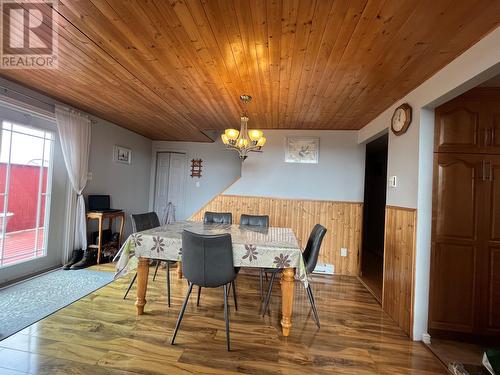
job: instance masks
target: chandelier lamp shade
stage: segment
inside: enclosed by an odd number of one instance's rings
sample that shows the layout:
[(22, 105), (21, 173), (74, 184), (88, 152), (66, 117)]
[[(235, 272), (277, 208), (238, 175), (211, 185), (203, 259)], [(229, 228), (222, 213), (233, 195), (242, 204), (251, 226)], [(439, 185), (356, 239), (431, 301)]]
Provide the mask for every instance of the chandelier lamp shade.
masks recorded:
[(240, 118), (240, 130), (234, 129), (226, 129), (221, 138), (227, 149), (231, 149), (237, 151), (241, 159), (244, 160), (247, 158), (249, 152), (256, 152), (261, 151), (266, 142), (266, 138), (263, 136), (263, 132), (261, 130), (253, 129), (248, 130), (248, 123), (249, 119), (247, 110), (246, 109), (246, 105), (251, 102), (252, 98), (250, 95), (241, 95), (240, 99), (245, 106)]

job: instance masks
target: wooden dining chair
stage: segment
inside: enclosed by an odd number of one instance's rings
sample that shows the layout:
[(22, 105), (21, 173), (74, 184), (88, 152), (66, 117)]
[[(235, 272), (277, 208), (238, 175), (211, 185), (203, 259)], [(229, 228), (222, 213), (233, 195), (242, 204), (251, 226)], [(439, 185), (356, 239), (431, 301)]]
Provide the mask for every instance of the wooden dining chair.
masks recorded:
[[(150, 212), (142, 214), (131, 214), (132, 229), (134, 233), (135, 233), (150, 229), (160, 226), (160, 222), (156, 212)], [(170, 307), (171, 302), (170, 291), (170, 266), (176, 263), (175, 261), (171, 261), (155, 259), (156, 263), (155, 272), (154, 271), (153, 282), (155, 279), (161, 262), (166, 262), (167, 291), (167, 295), (168, 305)], [(125, 300), (127, 296), (132, 287), (135, 282), (137, 277), (137, 273), (136, 272), (131, 281), (123, 298)]]
[[(306, 246), (302, 254), (304, 259), (307, 274), (312, 273), (316, 266), (322, 242), (327, 230), (326, 228), (319, 224), (316, 224), (311, 232)], [(268, 290), (262, 311), (262, 316), (264, 316), (268, 309), (274, 281), (277, 274), (282, 272), (283, 269), (278, 269), (268, 268), (263, 271), (271, 274), (269, 286)], [(320, 323), (314, 297), (310, 283), (308, 284), (307, 291), (308, 298), (313, 312), (314, 319), (319, 329)]]
[(185, 312), (188, 301), (194, 285), (205, 288), (214, 288), (223, 287), (224, 309), (224, 315), (226, 327), (226, 332), (227, 350), (230, 351), (229, 317), (228, 294), (228, 286), (236, 280), (237, 273), (233, 264), (233, 254), (232, 243), (230, 234), (215, 235), (203, 235), (194, 233), (184, 230), (182, 234), (182, 261), (183, 275), (187, 279), (189, 287), (176, 324), (172, 338), (171, 343), (173, 345)]

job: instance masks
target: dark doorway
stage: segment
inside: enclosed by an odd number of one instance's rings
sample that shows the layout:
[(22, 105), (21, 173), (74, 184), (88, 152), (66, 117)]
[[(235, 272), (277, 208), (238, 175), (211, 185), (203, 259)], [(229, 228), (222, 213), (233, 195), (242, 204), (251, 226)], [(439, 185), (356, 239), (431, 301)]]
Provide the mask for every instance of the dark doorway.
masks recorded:
[(384, 248), (385, 211), (386, 201), (387, 175), (388, 135), (387, 133), (366, 145), (365, 180), (363, 218), (363, 232), (361, 262), (361, 271), (360, 278), (368, 288), (380, 302), (382, 297), (383, 274)]

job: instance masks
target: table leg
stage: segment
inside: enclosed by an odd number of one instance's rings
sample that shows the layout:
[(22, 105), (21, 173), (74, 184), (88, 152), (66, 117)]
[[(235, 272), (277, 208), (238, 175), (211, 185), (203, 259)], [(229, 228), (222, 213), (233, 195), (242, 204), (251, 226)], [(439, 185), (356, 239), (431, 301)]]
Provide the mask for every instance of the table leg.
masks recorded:
[(137, 298), (135, 304), (137, 311), (137, 315), (142, 315), (144, 312), (144, 307), (146, 303), (146, 296), (148, 279), (149, 269), (149, 259), (141, 257), (139, 259), (137, 271)]
[(97, 259), (97, 264), (100, 264), (101, 253), (102, 245), (103, 226), (103, 221), (102, 217), (99, 217), (98, 224), (98, 240)]
[(287, 268), (283, 270), (281, 279), (282, 299), (282, 317), (281, 321), (283, 336), (289, 336), (292, 324), (292, 320), (291, 320), (293, 304), (294, 294), (294, 282), (295, 268)]
[(183, 275), (182, 270), (182, 263), (183, 262), (179, 261), (177, 263), (177, 273), (178, 279), (182, 279)]

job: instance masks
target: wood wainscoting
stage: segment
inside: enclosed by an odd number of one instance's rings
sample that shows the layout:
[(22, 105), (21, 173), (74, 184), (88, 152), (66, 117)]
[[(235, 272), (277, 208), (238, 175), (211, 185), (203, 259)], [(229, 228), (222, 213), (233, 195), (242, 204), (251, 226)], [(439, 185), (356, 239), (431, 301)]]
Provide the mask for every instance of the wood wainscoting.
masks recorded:
[(386, 206), (385, 233), (384, 274), (384, 278), (382, 304), (383, 308), (410, 337), (413, 337), (413, 316), (415, 253), (416, 239), (416, 209), (391, 206)]
[[(292, 228), (297, 236), (303, 248), (314, 225), (320, 223), (328, 229), (319, 258), (320, 262), (332, 264), (335, 266), (335, 274), (358, 276), (361, 244), (362, 214), (363, 203), (330, 201), (285, 199), (265, 197), (229, 195), (218, 195), (189, 219), (199, 221), (203, 220), (204, 211), (227, 212), (232, 212), (234, 224), (239, 224), (240, 214), (269, 215), (271, 226)], [(343, 246), (348, 249), (348, 257), (340, 257), (340, 250)]]

